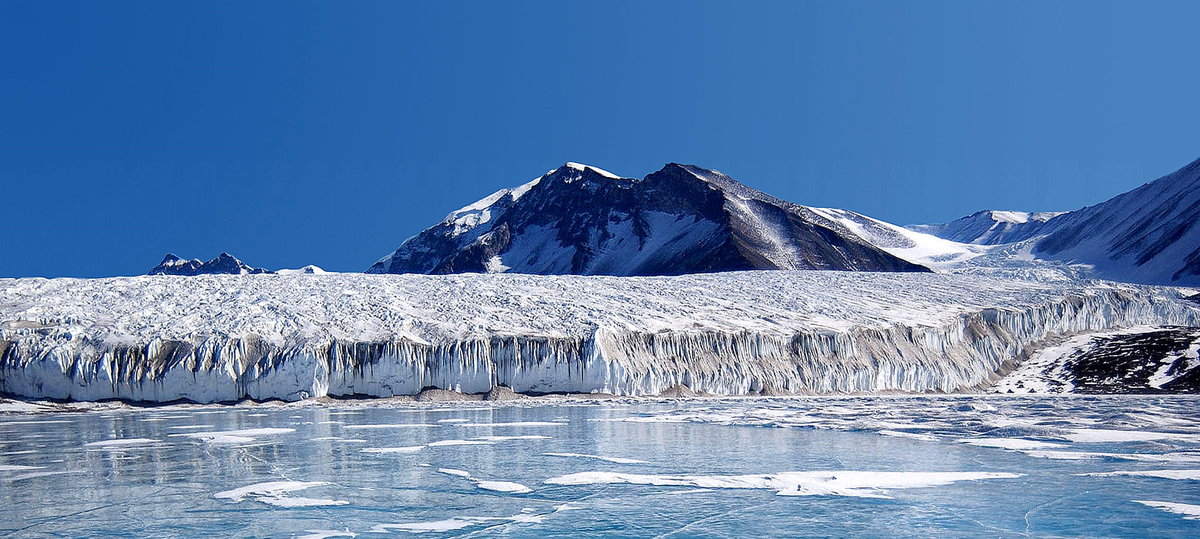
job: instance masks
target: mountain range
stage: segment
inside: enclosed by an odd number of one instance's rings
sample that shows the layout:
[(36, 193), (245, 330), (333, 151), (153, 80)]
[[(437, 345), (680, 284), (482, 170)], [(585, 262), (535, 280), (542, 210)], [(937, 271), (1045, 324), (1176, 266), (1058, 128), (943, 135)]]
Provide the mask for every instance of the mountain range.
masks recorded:
[(986, 245), (1024, 243), (1030, 255), (1037, 258), (1091, 266), (1090, 276), (1120, 281), (1154, 284), (1200, 286), (1200, 226), (1196, 226), (1200, 221), (1200, 159), (1174, 172), (1098, 204), (1070, 212), (1032, 213), (1005, 211), (983, 211), (945, 224), (909, 226), (913, 230), (931, 234), (960, 243)]
[[(981, 211), (948, 223), (900, 227), (847, 210), (801, 206), (754, 190), (717, 171), (673, 162), (640, 179), (621, 177), (592, 166), (570, 162), (518, 187), (502, 190), (458, 210), (408, 240), (367, 269), (366, 273), (498, 273), (609, 275), (668, 275), (756, 269), (802, 269), (901, 272), (955, 271), (966, 265), (1025, 266), (1036, 261), (1070, 266), (1077, 274), (1134, 283), (1200, 286), (1200, 180), (1199, 159), (1176, 172), (1094, 206), (1063, 212)], [(224, 253), (213, 261), (183, 260), (170, 254), (150, 274), (267, 273)], [(284, 272), (321, 273), (316, 270), (280, 270)]]
[(716, 171), (672, 163), (641, 179), (622, 178), (592, 166), (568, 163), (520, 187), (503, 190), (448, 215), (445, 219), (402, 244), (397, 250), (368, 269), (367, 273), (417, 273), (510, 272), (541, 274), (628, 275), (664, 275), (754, 269), (824, 269), (864, 271), (930, 271), (925, 267), (900, 257), (852, 232), (845, 224), (810, 208), (786, 202), (749, 188)]

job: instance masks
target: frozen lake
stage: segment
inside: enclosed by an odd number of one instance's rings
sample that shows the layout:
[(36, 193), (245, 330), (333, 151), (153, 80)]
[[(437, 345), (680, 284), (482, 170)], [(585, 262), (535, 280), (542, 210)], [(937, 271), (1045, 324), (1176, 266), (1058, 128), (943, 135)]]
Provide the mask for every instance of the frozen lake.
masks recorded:
[(181, 407), (99, 410), (83, 413), (0, 414), (0, 537), (407, 537), (414, 533), (437, 537), (803, 537), (850, 536), (1059, 537), (1196, 537), (1200, 532), (1200, 399), (1194, 397), (987, 397), (831, 397), (587, 403), (564, 401), (487, 406), (480, 403), (383, 405), (369, 401), (317, 405)]

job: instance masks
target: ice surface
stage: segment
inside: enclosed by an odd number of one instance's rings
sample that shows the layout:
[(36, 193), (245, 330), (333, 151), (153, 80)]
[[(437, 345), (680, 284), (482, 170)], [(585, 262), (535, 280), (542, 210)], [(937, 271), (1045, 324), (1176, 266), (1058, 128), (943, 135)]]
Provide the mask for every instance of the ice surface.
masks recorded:
[(1169, 290), (1091, 281), (1009, 279), (1001, 276), (775, 271), (636, 278), (512, 275), (286, 275), (110, 278), (106, 279), (0, 279), (0, 321), (23, 321), (0, 324), (0, 390), (32, 398), (220, 402), (247, 398), (297, 400), (328, 395), (413, 395), (429, 387), (477, 394), (503, 385), (522, 393), (566, 392), (653, 395), (679, 385), (714, 394), (964, 391), (990, 382), (1028, 346), (1056, 336), (1142, 324), (1200, 324), (1200, 309)]
[[(404, 536), (409, 530), (376, 526), (396, 524), (418, 530), (443, 521), (462, 522), (462, 528), (428, 535), (532, 537), (741, 536), (748, 530), (761, 537), (888, 537), (918, 534), (941, 537), (1092, 537), (1195, 536), (1197, 521), (1129, 500), (1195, 503), (1200, 436), (1195, 396), (997, 396), (894, 395), (731, 398), (678, 401), (543, 399), (488, 404), (361, 400), (270, 405), (130, 407), (84, 413), (0, 416), (0, 454), (0, 489), (8, 505), (0, 515), (0, 528), (33, 539), (62, 536), (114, 539), (130, 535), (200, 537), (294, 537), (338, 530), (363, 536)], [(370, 441), (359, 446), (313, 441), (342, 431), (333, 418), (374, 425), (437, 423), (440, 418), (466, 418), (479, 425), (537, 422), (568, 424), (529, 431), (511, 427), (416, 429), (352, 430)], [(271, 445), (214, 447), (194, 442), (196, 430), (170, 428), (204, 423), (221, 433), (288, 427), (296, 432), (258, 437)], [(963, 439), (1042, 441), (1070, 446), (1056, 451), (1088, 456), (1075, 460), (1039, 458), (1038, 449), (1007, 451), (965, 443)], [(491, 445), (422, 450), (411, 454), (360, 451), (431, 443), (448, 434), (465, 439), (490, 432), (511, 433)], [(91, 442), (138, 438), (153, 441), (130, 458), (89, 450)], [(636, 472), (598, 481), (556, 484), (553, 479), (592, 472)], [(1078, 430), (1095, 439), (1123, 441), (1069, 441)], [(652, 462), (624, 463), (609, 460), (629, 457)]]
[(161, 442), (155, 439), (137, 438), (129, 438), (127, 439), (117, 439), (100, 441), (84, 444), (85, 447), (98, 448), (126, 448), (150, 445)]
[(373, 527), (369, 530), (372, 533), (385, 533), (394, 530), (416, 533), (431, 532), (442, 532), (458, 530), (477, 524), (477, 521), (455, 518), (429, 522), (421, 522), (394, 524), (380, 524)]
[(382, 448), (370, 447), (361, 449), (361, 452), (366, 453), (376, 453), (380, 454), (399, 453), (413, 453), (418, 452), (426, 446), (403, 446), (401, 447), (390, 447)]
[(1062, 448), (1068, 446), (1064, 444), (1016, 438), (976, 438), (972, 439), (959, 439), (960, 442), (983, 447), (987, 447), (1000, 448), (1014, 450), (1041, 449)]
[(39, 466), (13, 465), (8, 464), (0, 464), (0, 471), (6, 472), (11, 471), (24, 471), (29, 470), (40, 469), (43, 467)]
[(775, 490), (778, 495), (787, 496), (828, 495), (866, 497), (885, 497), (886, 489), (920, 488), (944, 485), (959, 481), (1016, 478), (1021, 474), (998, 472), (887, 472), (865, 471), (823, 471), (819, 472), (784, 472), (776, 474), (721, 476), (653, 475), (606, 472), (583, 472), (546, 479), (546, 484), (569, 485), (623, 484), (669, 486), (684, 486), (717, 489), (762, 489)]
[(306, 530), (307, 534), (296, 537), (296, 539), (327, 539), (335, 537), (348, 537), (352, 538), (357, 537), (357, 534), (348, 531), (326, 530)]
[(457, 469), (440, 468), (436, 471), (440, 473), (464, 478), (474, 483), (477, 488), (491, 491), (515, 494), (526, 493), (531, 492), (531, 489), (519, 483), (506, 481), (483, 480), (478, 478), (473, 477), (471, 473), (466, 471)]
[(463, 470), (444, 468), (439, 468), (437, 471), (440, 473), (462, 477), (467, 478), (471, 478), (471, 473)]
[(202, 440), (210, 444), (243, 444), (255, 442), (259, 437), (285, 434), (295, 432), (295, 428), (257, 428), (225, 431), (190, 433), (184, 434), (174, 434), (170, 436), (194, 438)]
[(531, 492), (531, 489), (519, 483), (502, 481), (492, 481), (480, 480), (475, 483), (478, 488), (486, 490), (515, 494)]
[(643, 460), (619, 457), (612, 457), (595, 455), (572, 453), (542, 453), (548, 456), (595, 459), (620, 464), (646, 464), (649, 462)]
[(1174, 439), (1195, 440), (1200, 440), (1200, 435), (1192, 434), (1131, 430), (1120, 430), (1083, 428), (1075, 429), (1064, 435), (1065, 438), (1074, 442), (1095, 443), (1120, 442), (1151, 441)]
[(1112, 476), (1127, 476), (1150, 477), (1178, 480), (1200, 480), (1200, 469), (1169, 469), (1167, 470), (1143, 470), (1123, 471), (1101, 472), (1082, 474), (1083, 475), (1103, 477)]
[(459, 446), (464, 445), (489, 445), (493, 442), (482, 440), (448, 439), (447, 439), (448, 440), (441, 440), (430, 443), (427, 447)]

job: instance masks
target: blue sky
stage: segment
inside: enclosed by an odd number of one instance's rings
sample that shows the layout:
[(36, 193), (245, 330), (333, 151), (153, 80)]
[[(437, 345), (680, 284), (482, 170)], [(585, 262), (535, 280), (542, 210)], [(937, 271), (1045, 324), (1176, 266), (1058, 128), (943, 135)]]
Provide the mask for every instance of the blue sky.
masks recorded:
[(359, 271), (447, 213), (501, 188), (515, 186), (569, 160), (592, 164), (622, 175), (640, 177), (673, 160), (721, 170), (748, 185), (797, 203), (850, 209), (899, 224), (946, 221), (981, 209), (1066, 210), (1092, 204), (1161, 176), (1200, 157), (1200, 76), (1194, 27), (1200, 12), (1196, 2), (688, 2), (0, 2), (0, 189), (3, 211), (0, 276), (102, 276), (142, 274), (168, 252), (205, 260), (227, 250), (253, 265), (275, 269), (313, 264), (337, 271)]

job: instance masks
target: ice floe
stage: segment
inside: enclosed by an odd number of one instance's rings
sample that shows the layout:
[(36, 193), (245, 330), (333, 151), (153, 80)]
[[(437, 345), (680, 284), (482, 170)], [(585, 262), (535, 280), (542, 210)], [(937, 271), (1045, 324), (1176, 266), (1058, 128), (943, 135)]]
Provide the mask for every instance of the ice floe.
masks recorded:
[(234, 502), (239, 502), (249, 499), (275, 506), (289, 508), (345, 505), (350, 502), (341, 500), (307, 498), (290, 496), (290, 493), (319, 486), (328, 485), (328, 482), (276, 481), (254, 484), (214, 494), (213, 498), (230, 500)]
[(469, 472), (457, 469), (440, 468), (436, 471), (445, 474), (460, 477), (472, 482), (476, 487), (480, 489), (513, 494), (518, 494), (531, 492), (531, 489), (520, 483), (505, 481), (484, 480), (476, 478)]
[(1132, 500), (1136, 503), (1138, 503), (1172, 513), (1182, 515), (1187, 519), (1192, 520), (1200, 520), (1200, 505), (1160, 501), (1140, 500)]
[(388, 454), (393, 453), (414, 453), (418, 452), (426, 446), (420, 445), (418, 446), (386, 447), (373, 447), (363, 448), (359, 451), (365, 453)]
[(285, 434), (295, 432), (295, 428), (255, 428), (238, 430), (176, 434), (170, 435), (177, 437), (187, 437), (201, 440), (210, 444), (219, 445), (230, 445), (245, 444), (255, 442), (259, 437)]
[(509, 517), (486, 517), (460, 516), (442, 520), (434, 521), (374, 525), (369, 531), (373, 533), (386, 533), (390, 531), (403, 531), (412, 533), (443, 532), (460, 530), (473, 526), (483, 526), (501, 524), (534, 524), (544, 522), (546, 515), (526, 511)]
[(1163, 470), (1145, 470), (1123, 471), (1099, 472), (1080, 474), (1079, 475), (1098, 477), (1129, 476), (1138, 477), (1151, 477), (1176, 480), (1193, 480), (1200, 481), (1200, 469), (1167, 469)]
[(530, 488), (519, 483), (503, 481), (497, 481), (479, 480), (474, 482), (479, 489), (516, 494), (532, 492)]
[(1018, 438), (964, 438), (956, 441), (963, 443), (983, 447), (1008, 449), (1011, 450), (1026, 450), (1049, 449), (1069, 447), (1065, 444), (1055, 443)]
[(1112, 443), (1135, 442), (1167, 440), (1185, 440), (1200, 441), (1200, 435), (1194, 434), (1169, 433), (1139, 430), (1084, 429), (1073, 429), (1063, 437), (1073, 442), (1088, 443)]
[(493, 442), (482, 440), (446, 439), (448, 440), (440, 440), (427, 444), (428, 447), (459, 446), (462, 445), (491, 445)]

